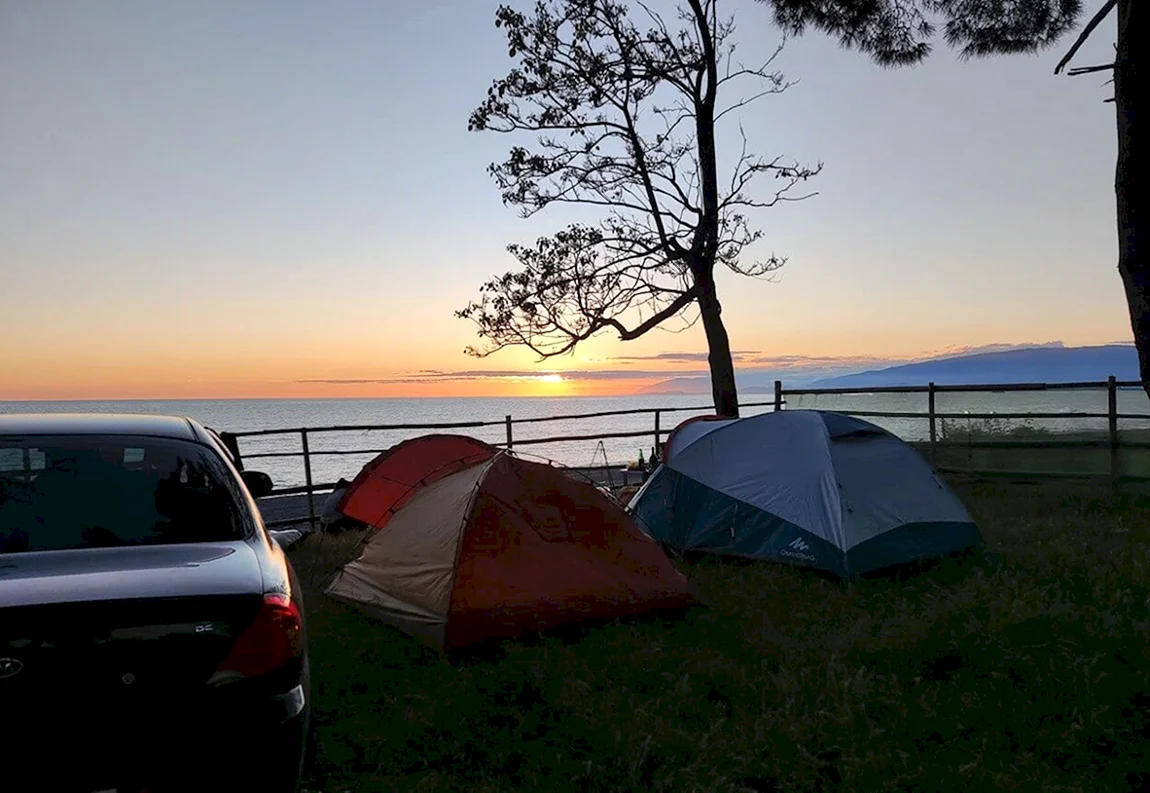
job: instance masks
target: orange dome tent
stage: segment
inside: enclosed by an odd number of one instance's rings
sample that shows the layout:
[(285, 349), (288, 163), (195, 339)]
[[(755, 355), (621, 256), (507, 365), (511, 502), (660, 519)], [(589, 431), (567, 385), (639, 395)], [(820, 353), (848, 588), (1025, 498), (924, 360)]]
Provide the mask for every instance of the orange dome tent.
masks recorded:
[(652, 540), (643, 534), (623, 508), (592, 485), (572, 479), (559, 468), (525, 460), (470, 439), (440, 435), (405, 442), (373, 461), (349, 488), (344, 500), (357, 518), (382, 528), (367, 539), (358, 558), (345, 566), (326, 591), (435, 646), (450, 649), (496, 637), (506, 637), (576, 621), (630, 616), (655, 610), (684, 608), (697, 602), (690, 585)]
[(366, 465), (348, 487), (337, 506), (337, 511), (347, 517), (378, 529), (384, 526), (392, 514), (406, 503), (418, 488), (475, 463), (491, 459), (500, 449), (479, 440), (465, 436), (441, 434), (423, 436), (402, 442), (382, 453)]

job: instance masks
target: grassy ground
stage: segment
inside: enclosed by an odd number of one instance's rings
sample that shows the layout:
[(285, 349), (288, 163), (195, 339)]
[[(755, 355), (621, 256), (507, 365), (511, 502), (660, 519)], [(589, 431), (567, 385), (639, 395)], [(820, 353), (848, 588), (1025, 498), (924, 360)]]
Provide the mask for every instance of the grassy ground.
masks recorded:
[[(1120, 422), (1118, 438), (1121, 445), (1113, 459), (1109, 445), (1110, 436), (1102, 419), (1100, 428), (1063, 431), (1044, 426), (1041, 421), (977, 419), (968, 421), (944, 420), (939, 422), (939, 442), (934, 451), (934, 464), (943, 469), (995, 472), (1024, 472), (1038, 474), (1071, 474), (1109, 478), (1112, 474), (1121, 477), (1150, 478), (1150, 430)], [(930, 443), (916, 441), (915, 446), (926, 455), (931, 455)]]
[(505, 644), (484, 656), (449, 661), (355, 611), (324, 599), (316, 590), (326, 573), (353, 550), (353, 538), (311, 538), (292, 558), (310, 586), (317, 754), (310, 791), (752, 791), (1007, 790), (1126, 791), (1150, 785), (1150, 501), (1054, 486), (974, 485), (958, 486), (989, 541), (987, 552), (900, 577), (839, 583), (770, 564), (734, 564), (711, 559), (680, 563), (708, 603), (678, 619), (623, 623)]

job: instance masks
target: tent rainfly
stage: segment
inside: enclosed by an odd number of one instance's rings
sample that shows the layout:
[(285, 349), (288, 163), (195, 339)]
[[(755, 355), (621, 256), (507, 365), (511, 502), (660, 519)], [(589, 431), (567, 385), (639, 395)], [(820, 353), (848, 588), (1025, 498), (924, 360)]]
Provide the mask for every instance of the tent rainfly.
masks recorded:
[(688, 580), (674, 568), (659, 546), (640, 531), (625, 510), (593, 486), (571, 478), (560, 468), (528, 461), (464, 436), (434, 435), (400, 443), (367, 465), (346, 492), (340, 508), (345, 515), (374, 527), (357, 556), (336, 575), (327, 592), (434, 646), (448, 650), (494, 637), (509, 637), (574, 621), (623, 617), (661, 609), (682, 609), (697, 602)]
[(684, 421), (667, 440), (664, 462), (630, 502), (629, 509), (649, 536), (671, 548), (766, 559), (824, 570), (846, 577), (924, 558), (939, 557), (981, 544), (982, 536), (964, 507), (915, 448), (874, 424), (835, 412), (789, 409), (736, 420)]

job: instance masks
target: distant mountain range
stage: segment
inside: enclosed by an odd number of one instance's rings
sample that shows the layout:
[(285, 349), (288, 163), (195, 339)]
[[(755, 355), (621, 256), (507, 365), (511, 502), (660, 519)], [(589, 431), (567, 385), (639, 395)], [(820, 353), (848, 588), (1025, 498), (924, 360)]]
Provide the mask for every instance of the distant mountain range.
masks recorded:
[(640, 389), (639, 394), (653, 394), (677, 396), (682, 395), (697, 395), (709, 393), (710, 387), (710, 380), (705, 377), (677, 377), (648, 386)]
[[(1085, 347), (1041, 346), (939, 357), (859, 372), (777, 372), (760, 369), (742, 370), (736, 373), (740, 392), (746, 394), (773, 393), (773, 380), (780, 379), (789, 387), (854, 388), (925, 385), (932, 382), (939, 385), (1080, 382), (1105, 381), (1111, 374), (1121, 380), (1139, 380), (1137, 352), (1129, 343)], [(671, 395), (702, 395), (711, 393), (709, 379), (706, 375), (697, 377), (678, 377), (646, 387), (641, 393)]]
[(1106, 346), (1025, 349), (960, 356), (913, 363), (823, 379), (815, 382), (814, 387), (837, 388), (924, 385), (933, 382), (939, 385), (1080, 382), (1105, 381), (1111, 374), (1121, 380), (1139, 380), (1137, 352), (1132, 345), (1104, 345)]

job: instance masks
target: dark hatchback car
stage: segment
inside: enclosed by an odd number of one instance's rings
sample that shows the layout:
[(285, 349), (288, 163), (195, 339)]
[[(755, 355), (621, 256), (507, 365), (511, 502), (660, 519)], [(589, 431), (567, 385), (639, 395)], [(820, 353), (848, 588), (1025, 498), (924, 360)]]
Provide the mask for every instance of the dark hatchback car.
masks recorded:
[(291, 791), (298, 785), (308, 737), (310, 696), (306, 629), (297, 579), (283, 551), (265, 530), (250, 487), (263, 490), (268, 479), (239, 473), (216, 435), (193, 421), (173, 417), (90, 415), (0, 416), (0, 791), (160, 792), (167, 790)]

